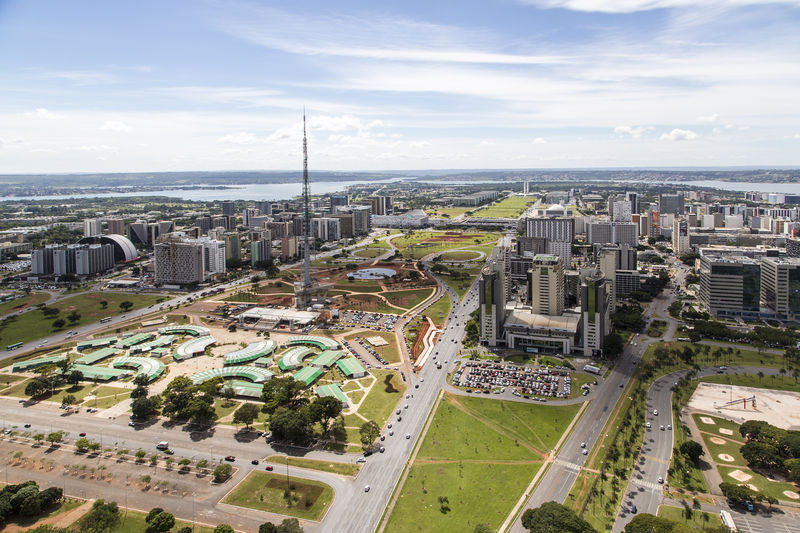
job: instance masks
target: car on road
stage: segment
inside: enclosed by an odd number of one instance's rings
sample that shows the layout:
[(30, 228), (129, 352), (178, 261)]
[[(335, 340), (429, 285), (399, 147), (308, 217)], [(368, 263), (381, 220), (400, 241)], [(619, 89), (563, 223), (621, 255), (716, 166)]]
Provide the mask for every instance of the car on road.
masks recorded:
[(231, 462), (235, 461), (235, 456), (229, 455), (227, 456), (225, 456), (225, 461)]
[(271, 465), (267, 465), (266, 467), (265, 465), (265, 470), (268, 471), (273, 471), (273, 466)]

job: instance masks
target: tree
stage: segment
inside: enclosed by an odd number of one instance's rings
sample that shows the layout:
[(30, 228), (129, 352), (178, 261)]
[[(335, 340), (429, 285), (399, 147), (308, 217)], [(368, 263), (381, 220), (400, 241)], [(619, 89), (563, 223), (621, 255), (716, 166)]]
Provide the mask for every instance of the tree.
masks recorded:
[(103, 533), (114, 529), (120, 523), (120, 513), (116, 502), (105, 503), (105, 500), (99, 499), (94, 502), (91, 509), (80, 521), (80, 531), (90, 533)]
[(308, 402), (307, 398), (302, 398), (301, 395), (305, 387), (304, 383), (295, 380), (290, 376), (283, 378), (273, 378), (265, 384), (262, 392), (261, 399), (264, 403), (262, 410), (266, 413), (273, 414), (278, 407), (283, 407), (296, 408)]
[(76, 402), (77, 404), (77, 399), (75, 395), (71, 394), (66, 394), (62, 399), (62, 405), (66, 406), (70, 406), (75, 404)]
[(250, 426), (257, 417), (260, 411), (259, 407), (255, 404), (251, 403), (245, 403), (237, 409), (233, 417), (233, 422), (236, 424), (241, 423), (248, 427)]
[(704, 453), (702, 445), (695, 441), (688, 440), (680, 444), (679, 448), (682, 455), (683, 455), (689, 460), (696, 465), (698, 464), (698, 460)]
[(214, 528), (213, 533), (235, 533), (234, 529), (229, 525), (227, 524), (219, 524)]
[(78, 370), (74, 370), (69, 372), (66, 377), (66, 381), (73, 386), (75, 386), (85, 378), (82, 372)]
[(370, 420), (363, 423), (360, 428), (360, 439), (362, 444), (362, 448), (366, 450), (371, 447), (380, 434), (380, 428), (374, 421)]
[(589, 523), (582, 519), (572, 510), (560, 504), (551, 501), (546, 503), (535, 509), (529, 509), (524, 512), (522, 516), (522, 525), (527, 529), (533, 533), (554, 533), (558, 532), (571, 533), (596, 533), (596, 531)]
[(218, 465), (213, 472), (214, 482), (222, 482), (228, 479), (232, 472), (232, 465), (225, 463)]
[(127, 300), (125, 300), (119, 304), (119, 307), (122, 312), (126, 312), (130, 310), (134, 305), (133, 302), (131, 302)]
[(313, 435), (313, 429), (309, 414), (309, 410), (306, 405), (298, 409), (290, 409), (286, 407), (278, 407), (274, 412), (270, 418), (270, 428), (275, 439), (279, 441), (285, 441), (296, 444), (305, 444), (309, 442)]
[(27, 384), (24, 391), (27, 396), (34, 398), (41, 396), (50, 391), (49, 383), (43, 378), (32, 378)]
[[(155, 509), (151, 510), (146, 519), (148, 526), (145, 531), (145, 533), (165, 533), (171, 530), (175, 523), (174, 515), (156, 507)], [(154, 511), (159, 511), (155, 513)]]
[(312, 421), (321, 423), (323, 434), (327, 434), (329, 428), (330, 420), (339, 416), (342, 411), (342, 405), (340, 401), (333, 397), (318, 397), (310, 404), (310, 409)]

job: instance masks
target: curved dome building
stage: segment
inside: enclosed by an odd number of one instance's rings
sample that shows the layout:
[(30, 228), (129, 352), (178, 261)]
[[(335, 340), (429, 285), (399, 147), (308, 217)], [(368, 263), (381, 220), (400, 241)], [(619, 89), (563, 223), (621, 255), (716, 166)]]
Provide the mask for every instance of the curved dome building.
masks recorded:
[(116, 263), (133, 261), (139, 259), (139, 255), (134, 245), (127, 237), (116, 234), (110, 234), (108, 235), (100, 235), (83, 238), (77, 242), (80, 244), (111, 244), (114, 248), (114, 259)]

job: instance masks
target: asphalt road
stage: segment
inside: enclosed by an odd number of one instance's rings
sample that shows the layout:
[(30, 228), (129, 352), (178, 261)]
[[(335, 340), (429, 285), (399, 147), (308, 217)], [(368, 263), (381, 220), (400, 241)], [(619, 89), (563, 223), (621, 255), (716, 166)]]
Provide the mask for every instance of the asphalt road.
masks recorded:
[[(602, 431), (614, 409), (647, 346), (661, 339), (648, 339), (643, 335), (638, 335), (625, 348), (606, 380), (594, 388), (589, 405), (545, 473), (540, 480), (536, 488), (522, 509), (535, 508), (549, 501), (564, 502), (588, 457), (583, 455), (581, 444), (585, 443), (585, 449), (592, 450), (598, 440), (602, 435)], [(670, 294), (664, 293), (649, 306), (643, 316), (649, 321), (654, 315), (666, 316), (666, 310), (674, 297)], [(521, 512), (509, 530), (515, 533), (522, 533), (526, 531), (521, 525)], [(674, 331), (674, 326), (669, 329)]]

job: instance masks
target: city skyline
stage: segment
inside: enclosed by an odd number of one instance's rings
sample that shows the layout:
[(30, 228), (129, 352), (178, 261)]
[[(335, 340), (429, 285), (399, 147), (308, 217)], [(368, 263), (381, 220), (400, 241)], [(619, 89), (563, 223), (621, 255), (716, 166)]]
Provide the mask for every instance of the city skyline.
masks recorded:
[(121, 5), (45, 2), (7, 2), (0, 6), (0, 81), (0, 164), (6, 173), (201, 170), (298, 169), (303, 105), (308, 109), (311, 167), (328, 171), (505, 168), (797, 166), (800, 109), (793, 94), (798, 81), (798, 1), (761, 2), (756, 0), (706, 2), (699, 8), (681, 0), (594, 2), (571, 0), (530, 0), (487, 5), (476, 2), (430, 5), (415, 2), (377, 7), (359, 1), (331, 7), (320, 1), (299, 7), (289, 2), (216, 2)]

